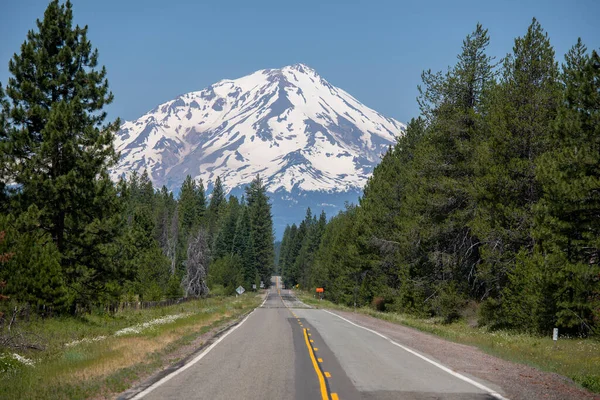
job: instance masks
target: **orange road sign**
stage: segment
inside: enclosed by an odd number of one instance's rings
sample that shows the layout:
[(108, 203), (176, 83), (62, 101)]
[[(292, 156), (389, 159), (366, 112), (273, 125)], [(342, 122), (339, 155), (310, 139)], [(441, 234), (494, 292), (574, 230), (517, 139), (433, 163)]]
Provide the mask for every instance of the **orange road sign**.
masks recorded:
[(324, 289), (322, 288), (316, 288), (316, 292), (319, 293), (323, 293), (324, 291)]

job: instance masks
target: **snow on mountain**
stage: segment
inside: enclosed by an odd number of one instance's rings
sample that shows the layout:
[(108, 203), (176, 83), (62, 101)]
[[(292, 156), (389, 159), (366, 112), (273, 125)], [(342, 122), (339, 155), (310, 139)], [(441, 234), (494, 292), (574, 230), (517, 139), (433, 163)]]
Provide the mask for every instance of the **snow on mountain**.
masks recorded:
[(385, 117), (362, 104), (346, 92), (333, 86), (306, 65), (297, 64), (279, 69), (265, 69), (235, 80), (223, 80), (203, 90), (184, 94), (155, 108), (136, 120), (124, 123), (116, 136), (115, 146), (121, 153), (120, 162), (112, 172), (114, 178), (135, 171), (142, 172), (146, 167), (156, 188), (165, 185), (171, 190), (177, 191), (186, 175), (203, 180), (205, 185), (220, 176), (226, 188), (233, 189), (245, 186), (259, 173), (264, 178), (269, 191), (288, 194), (279, 197), (294, 200), (289, 194), (314, 192), (340, 194), (360, 191), (383, 154), (406, 127), (401, 123)]

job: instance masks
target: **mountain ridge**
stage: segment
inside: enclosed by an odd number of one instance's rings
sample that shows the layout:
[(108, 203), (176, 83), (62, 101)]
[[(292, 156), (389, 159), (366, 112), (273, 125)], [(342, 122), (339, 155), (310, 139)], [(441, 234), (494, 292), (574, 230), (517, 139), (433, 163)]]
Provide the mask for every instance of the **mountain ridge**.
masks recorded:
[(269, 193), (316, 192), (344, 195), (361, 189), (387, 149), (404, 130), (406, 126), (365, 106), (345, 91), (332, 85), (311, 68), (302, 63), (276, 69), (264, 69), (237, 79), (224, 79), (199, 91), (186, 93), (159, 105), (135, 120), (125, 122), (115, 137), (115, 148), (122, 153), (119, 163), (111, 172), (113, 179), (131, 172), (147, 170), (156, 187), (164, 186), (176, 192), (187, 174), (208, 184), (220, 176), (227, 191), (242, 188), (258, 174), (263, 175)]

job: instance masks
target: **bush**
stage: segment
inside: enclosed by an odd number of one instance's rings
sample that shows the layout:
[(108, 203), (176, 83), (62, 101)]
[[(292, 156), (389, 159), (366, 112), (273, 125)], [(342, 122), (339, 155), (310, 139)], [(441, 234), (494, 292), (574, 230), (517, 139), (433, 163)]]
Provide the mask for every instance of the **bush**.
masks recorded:
[(582, 386), (593, 392), (600, 393), (600, 376), (594, 375), (580, 375), (574, 377), (574, 380)]
[(0, 374), (13, 374), (17, 372), (25, 366), (9, 354), (0, 354)]
[(496, 299), (492, 298), (487, 298), (481, 305), (479, 309), (478, 316), (478, 325), (485, 325), (495, 327), (500, 319), (501, 309), (500, 303)]
[(435, 315), (442, 317), (445, 323), (451, 323), (461, 318), (460, 312), (464, 307), (466, 302), (462, 295), (458, 291), (454, 282), (438, 287), (438, 294), (432, 301), (432, 307)]
[(229, 295), (227, 290), (223, 285), (219, 284), (214, 284), (211, 286), (210, 293), (211, 298), (212, 297), (225, 296)]

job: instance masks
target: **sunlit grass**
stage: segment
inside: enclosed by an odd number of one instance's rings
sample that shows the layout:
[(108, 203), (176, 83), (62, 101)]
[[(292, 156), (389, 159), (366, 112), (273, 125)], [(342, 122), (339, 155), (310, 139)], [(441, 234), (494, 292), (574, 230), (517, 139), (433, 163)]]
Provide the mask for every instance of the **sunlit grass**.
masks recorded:
[[(445, 324), (439, 319), (425, 319), (406, 314), (376, 311), (370, 308), (365, 307), (356, 309), (357, 312), (395, 323), (407, 326), (442, 337), (455, 342), (475, 346), (488, 353), (510, 361), (526, 364), (543, 370), (557, 373), (570, 378), (589, 390), (600, 393), (600, 342), (596, 339), (586, 339), (562, 337), (555, 344), (550, 336), (545, 337), (506, 331), (492, 331), (485, 327), (473, 327), (463, 320), (450, 324)], [(320, 301), (301, 291), (298, 296), (306, 303), (317, 307), (335, 309), (354, 312), (353, 308), (338, 305), (326, 300)]]
[[(33, 321), (18, 328), (37, 334), (46, 347), (44, 351), (30, 351), (21, 354), (35, 361), (34, 366), (29, 367), (17, 364), (15, 368), (0, 374), (0, 399), (75, 399), (111, 397), (129, 387), (131, 383), (169, 362), (169, 354), (194, 340), (210, 329), (221, 325), (240, 316), (260, 304), (261, 297), (249, 294), (236, 298), (230, 297), (204, 299), (162, 308), (123, 311), (115, 315), (89, 315), (82, 318), (62, 318)], [(170, 315), (178, 315), (182, 317), (163, 324), (148, 324), (148, 322)], [(125, 334), (114, 336), (117, 331), (134, 326), (147, 326), (139, 332), (127, 330)], [(93, 338), (98, 340), (83, 340)]]

